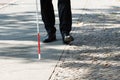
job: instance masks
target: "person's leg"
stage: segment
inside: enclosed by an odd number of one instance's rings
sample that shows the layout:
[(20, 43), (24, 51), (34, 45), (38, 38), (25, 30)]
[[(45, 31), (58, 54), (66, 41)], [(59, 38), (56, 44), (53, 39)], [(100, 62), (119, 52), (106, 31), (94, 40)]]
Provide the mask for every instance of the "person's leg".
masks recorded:
[(73, 39), (71, 35), (70, 37), (70, 33), (72, 24), (72, 18), (71, 9), (71, 5), (70, 0), (58, 0), (58, 8), (59, 14), (60, 26), (60, 30), (62, 35), (63, 41), (64, 43), (68, 43), (72, 41)]
[(58, 0), (58, 8), (59, 12), (60, 26), (60, 30), (65, 32), (68, 33), (71, 31), (72, 19), (71, 13), (71, 9), (70, 0)]
[(43, 41), (46, 42), (51, 42), (55, 40), (56, 38), (55, 34), (56, 30), (55, 26), (54, 28), (55, 22), (55, 16), (53, 7), (52, 0), (40, 0), (41, 6), (41, 12), (43, 23), (44, 21), (45, 28), (48, 34), (48, 38)]

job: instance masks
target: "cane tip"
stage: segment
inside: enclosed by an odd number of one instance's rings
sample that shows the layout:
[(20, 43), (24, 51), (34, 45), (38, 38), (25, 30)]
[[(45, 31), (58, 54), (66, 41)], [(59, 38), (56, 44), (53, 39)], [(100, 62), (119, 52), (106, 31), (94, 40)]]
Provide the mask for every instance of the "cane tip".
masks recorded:
[(42, 55), (38, 54), (38, 59), (41, 60), (41, 56)]

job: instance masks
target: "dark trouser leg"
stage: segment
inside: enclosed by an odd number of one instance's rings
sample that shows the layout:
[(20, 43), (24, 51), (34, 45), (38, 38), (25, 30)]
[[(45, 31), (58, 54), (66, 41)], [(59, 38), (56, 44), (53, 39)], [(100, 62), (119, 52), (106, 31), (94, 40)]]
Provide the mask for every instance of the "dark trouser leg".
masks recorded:
[(41, 6), (41, 11), (42, 19), (45, 25), (45, 28), (48, 34), (48, 35), (55, 34), (56, 30), (55, 26), (54, 28), (55, 22), (55, 18), (54, 11), (53, 7), (52, 0), (40, 0)]
[(71, 30), (72, 22), (72, 18), (71, 9), (71, 5), (70, 0), (58, 0), (58, 7), (59, 13), (60, 25), (60, 29), (62, 36), (63, 43), (68, 44), (72, 41), (74, 40), (72, 36), (69, 34)]
[(58, 0), (58, 8), (59, 12), (60, 26), (60, 30), (61, 32), (65, 32), (65, 33), (69, 34), (71, 30), (72, 20), (71, 9), (71, 5), (70, 0)]

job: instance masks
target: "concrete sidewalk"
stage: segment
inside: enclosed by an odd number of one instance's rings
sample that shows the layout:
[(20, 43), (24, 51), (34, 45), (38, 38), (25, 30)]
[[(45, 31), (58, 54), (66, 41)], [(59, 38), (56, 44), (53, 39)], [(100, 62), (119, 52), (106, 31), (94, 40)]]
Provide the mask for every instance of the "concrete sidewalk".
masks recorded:
[[(36, 15), (36, 11), (35, 0), (18, 0), (16, 3), (8, 5), (8, 6), (1, 9), (0, 10), (0, 52), (0, 80), (48, 80), (56, 65), (59, 59), (63, 52), (66, 45), (63, 45), (61, 40), (61, 36), (59, 32), (58, 25), (56, 25), (57, 29), (58, 29), (57, 34), (57, 41), (49, 44), (43, 44), (41, 41), (41, 55), (42, 59), (40, 60), (38, 60), (37, 53), (37, 38)], [(43, 22), (41, 20), (41, 15), (40, 18), (40, 26), (41, 40), (46, 37), (46, 32), (44, 28)]]
[[(37, 59), (37, 36), (36, 18), (36, 11), (35, 0), (19, 0), (13, 4), (8, 5), (8, 7), (3, 7), (5, 8), (0, 9), (1, 13), (0, 14), (0, 66), (0, 80), (49, 80), (50, 77), (63, 53), (66, 52), (69, 47), (67, 45), (63, 45), (61, 40), (62, 40), (59, 30), (59, 24), (57, 8), (57, 0), (53, 0), (54, 5), (55, 7), (56, 19), (57, 37), (57, 41), (52, 43), (46, 44), (45, 44), (41, 42), (41, 53), (42, 59), (40, 60)], [(101, 3), (98, 5), (94, 5), (95, 3), (97, 4), (98, 4), (98, 0), (88, 1), (90, 0), (71, 0), (72, 4), (73, 20), (73, 27), (74, 25), (72, 33), (76, 33), (76, 29), (74, 29), (75, 28), (77, 27), (76, 22), (77, 24), (79, 17), (80, 19), (80, 13), (83, 14), (87, 12), (82, 9), (84, 8), (97, 9), (101, 8), (105, 9), (112, 5), (113, 7), (116, 3), (115, 0), (111, 0), (111, 2), (108, 1), (110, 0), (100, 0), (106, 3)], [(45, 31), (43, 23), (40, 15), (40, 28), (41, 40), (43, 40), (46, 35), (46, 31)], [(93, 3), (94, 1), (96, 2), (94, 3)], [(87, 7), (86, 5), (87, 3)]]

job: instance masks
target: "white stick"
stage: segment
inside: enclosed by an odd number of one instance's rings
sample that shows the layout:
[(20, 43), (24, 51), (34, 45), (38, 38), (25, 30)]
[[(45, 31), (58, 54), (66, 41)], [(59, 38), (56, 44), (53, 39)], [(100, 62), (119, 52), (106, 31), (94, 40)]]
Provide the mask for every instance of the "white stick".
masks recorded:
[(36, 0), (36, 15), (37, 27), (37, 31), (38, 43), (38, 59), (40, 60), (41, 59), (40, 48), (40, 38), (39, 25), (39, 15), (38, 11), (39, 13), (38, 8), (38, 0)]
[(36, 0), (36, 15), (37, 27), (37, 33), (39, 33), (39, 16), (38, 11), (39, 13), (38, 8), (38, 0)]

